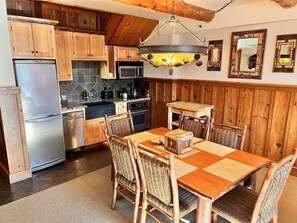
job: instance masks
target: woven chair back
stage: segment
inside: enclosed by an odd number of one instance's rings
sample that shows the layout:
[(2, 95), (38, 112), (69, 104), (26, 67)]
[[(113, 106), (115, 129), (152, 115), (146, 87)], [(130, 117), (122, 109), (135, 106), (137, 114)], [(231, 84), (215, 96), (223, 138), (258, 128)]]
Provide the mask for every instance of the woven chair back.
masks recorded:
[(263, 222), (267, 222), (276, 214), (277, 210), (278, 201), (282, 192), (290, 172), (292, 168), (292, 163), (286, 163), (286, 164), (275, 171), (272, 177), (272, 178), (271, 182), (263, 199), (263, 202), (260, 208), (259, 217), (262, 221)]
[(106, 125), (106, 127), (109, 133), (122, 137), (129, 135), (134, 134), (134, 126), (133, 121), (130, 110), (128, 112), (110, 116), (105, 115)]
[(135, 171), (133, 168), (133, 163), (131, 162), (135, 162), (134, 158), (132, 154), (133, 154), (131, 146), (128, 145), (128, 141), (124, 140), (120, 140), (119, 138), (112, 135), (109, 135), (109, 143), (113, 158), (116, 172), (130, 181), (133, 182), (135, 178)]
[(210, 121), (208, 117), (203, 118), (199, 118), (195, 117), (185, 116), (184, 112), (181, 113), (179, 128), (184, 130), (193, 132), (194, 137), (202, 138), (203, 139), (207, 139), (209, 131), (210, 123)]
[(111, 129), (113, 134), (123, 137), (129, 135), (133, 134), (133, 132), (132, 128), (130, 124), (130, 119), (128, 118), (124, 118), (122, 119), (117, 119), (113, 120), (110, 124), (111, 124)]
[(290, 173), (295, 162), (297, 157), (297, 149), (295, 149), (293, 155), (290, 155), (284, 158), (276, 164), (277, 163), (272, 163), (269, 168), (265, 179), (259, 193), (255, 207), (254, 206), (253, 220), (261, 223), (270, 221), (274, 216), (277, 216), (277, 212), (279, 200)]
[(237, 147), (237, 146), (239, 135), (238, 133), (224, 129), (214, 129), (212, 133), (213, 135), (212, 141), (219, 144), (230, 147), (236, 149)]
[(172, 203), (172, 192), (169, 173), (169, 167), (165, 160), (163, 161), (145, 153), (140, 152), (139, 155), (142, 165), (143, 172), (147, 190), (148, 195), (151, 195), (163, 202), (164, 204), (169, 205)]

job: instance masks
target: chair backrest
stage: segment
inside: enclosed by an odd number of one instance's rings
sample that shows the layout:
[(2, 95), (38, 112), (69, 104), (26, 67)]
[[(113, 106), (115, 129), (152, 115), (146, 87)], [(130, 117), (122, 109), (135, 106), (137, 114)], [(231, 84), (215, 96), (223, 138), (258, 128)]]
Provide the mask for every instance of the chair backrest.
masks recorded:
[(189, 116), (185, 116), (184, 112), (182, 112), (180, 117), (179, 128), (184, 130), (193, 132), (194, 137), (202, 138), (203, 139), (207, 139), (208, 137), (209, 130), (210, 124), (210, 120), (208, 117), (202, 118), (193, 117)]
[(277, 214), (277, 207), (283, 190), (291, 170), (296, 160), (297, 156), (297, 149), (295, 149), (294, 154), (287, 157), (283, 159), (277, 163), (272, 163), (269, 168), (264, 181), (260, 190), (254, 210), (251, 222), (267, 222), (273, 218), (271, 217)]
[(111, 116), (109, 116), (105, 115), (106, 127), (109, 133), (122, 137), (133, 134), (135, 132), (134, 130), (134, 126), (133, 121), (130, 110), (127, 112)]
[[(135, 146), (135, 153), (138, 165), (142, 183), (143, 195), (143, 199), (149, 199), (147, 200), (158, 199), (161, 203), (161, 204), (173, 207), (173, 213), (175, 214), (179, 213), (178, 187), (174, 169), (174, 156), (172, 155), (167, 156), (161, 158), (158, 153), (147, 149), (140, 146)], [(158, 207), (159, 202), (152, 202)]]
[(214, 123), (213, 118), (211, 121), (210, 128), (210, 132), (208, 140), (216, 143), (230, 147), (236, 149), (243, 150), (245, 137), (246, 133), (247, 127), (248, 126), (244, 125), (243, 128), (238, 127), (224, 124)]
[(115, 175), (120, 175), (132, 182), (140, 182), (137, 166), (132, 146), (132, 144), (131, 140), (127, 140), (121, 137), (112, 134), (107, 132), (107, 130), (105, 130), (106, 137), (108, 141), (110, 150), (111, 150), (112, 159), (115, 171)]

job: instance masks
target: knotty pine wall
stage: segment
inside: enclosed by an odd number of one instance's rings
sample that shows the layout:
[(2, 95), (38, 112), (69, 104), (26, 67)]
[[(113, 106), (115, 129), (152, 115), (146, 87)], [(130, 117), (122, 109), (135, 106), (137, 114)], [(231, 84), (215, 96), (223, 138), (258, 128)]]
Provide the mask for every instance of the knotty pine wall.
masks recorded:
[(213, 117), (216, 122), (239, 126), (247, 125), (248, 129), (244, 147), (244, 151), (270, 158), (272, 160), (277, 161), (286, 156), (292, 153), (293, 149), (297, 147), (297, 86), (264, 84), (210, 81), (175, 79), (168, 79), (146, 78), (150, 85), (150, 90), (152, 99), (151, 106), (151, 128), (161, 127), (159, 126), (167, 127), (167, 112), (166, 103), (175, 100), (196, 102), (214, 105)]

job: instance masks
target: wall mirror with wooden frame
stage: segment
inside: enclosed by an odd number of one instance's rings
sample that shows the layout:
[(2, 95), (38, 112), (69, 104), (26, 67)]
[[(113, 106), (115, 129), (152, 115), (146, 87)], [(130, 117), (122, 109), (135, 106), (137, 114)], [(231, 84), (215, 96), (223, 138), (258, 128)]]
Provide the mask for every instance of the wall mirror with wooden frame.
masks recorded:
[(294, 71), (295, 58), (296, 52), (297, 34), (292, 34), (288, 35), (278, 35), (276, 40), (275, 57), (274, 56), (273, 72), (280, 72), (293, 73)]
[(223, 40), (212, 40), (214, 41), (209, 41), (208, 52), (208, 56), (207, 71), (219, 71), (221, 70), (222, 56)]
[(261, 30), (256, 30), (237, 32), (233, 32), (231, 38), (231, 50), (230, 57), (229, 74), (229, 78), (240, 78), (257, 79), (261, 79), (262, 70), (263, 64), (263, 59), (265, 47), (267, 29), (263, 29)]

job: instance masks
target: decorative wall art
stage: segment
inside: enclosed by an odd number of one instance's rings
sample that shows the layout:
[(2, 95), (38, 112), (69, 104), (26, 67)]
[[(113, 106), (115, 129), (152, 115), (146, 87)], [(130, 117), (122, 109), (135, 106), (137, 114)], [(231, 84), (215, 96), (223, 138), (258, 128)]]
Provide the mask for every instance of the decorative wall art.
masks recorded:
[(274, 59), (273, 68), (273, 72), (278, 72), (293, 73), (294, 71), (295, 58), (296, 52), (297, 34), (291, 34), (289, 35), (278, 35), (276, 41), (275, 55)]
[(223, 40), (212, 40), (214, 41), (209, 41), (208, 52), (208, 56), (207, 71), (220, 71), (221, 69), (222, 58)]
[(262, 70), (263, 64), (263, 59), (265, 47), (267, 29), (260, 30), (255, 30), (239, 32), (233, 32), (231, 38), (231, 48), (229, 70), (229, 78), (236, 78), (257, 79), (261, 79)]

